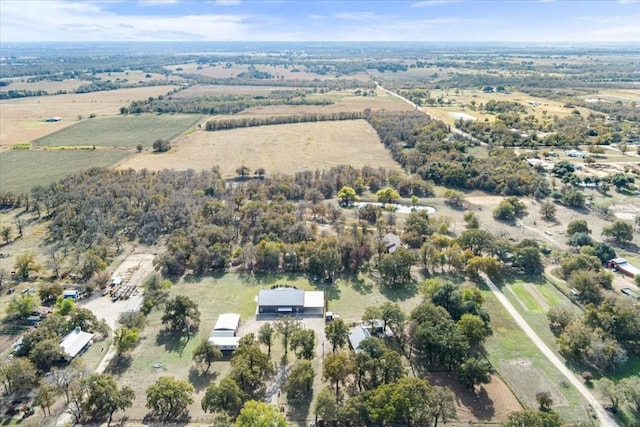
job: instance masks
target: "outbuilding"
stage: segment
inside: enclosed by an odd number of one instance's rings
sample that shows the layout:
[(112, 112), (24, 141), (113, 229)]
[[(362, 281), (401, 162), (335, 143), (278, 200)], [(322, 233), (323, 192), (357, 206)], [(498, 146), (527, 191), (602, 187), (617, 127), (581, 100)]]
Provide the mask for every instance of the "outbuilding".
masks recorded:
[(64, 290), (63, 293), (63, 299), (67, 299), (70, 298), (76, 300), (74, 299), (78, 299), (79, 295), (79, 291), (77, 290)]
[(352, 329), (351, 330), (348, 336), (348, 340), (351, 348), (356, 352), (362, 351), (359, 348), (360, 344), (365, 340), (371, 337), (371, 333), (365, 326), (359, 325)]
[(210, 344), (211, 344), (217, 347), (221, 351), (234, 351), (238, 349), (239, 343), (240, 338), (238, 337), (212, 336), (208, 340)]
[(614, 269), (619, 272), (629, 277), (633, 278), (637, 275), (640, 275), (640, 269), (637, 268), (629, 263), (626, 259), (622, 258), (613, 258), (608, 263), (609, 267)]
[(258, 305), (257, 314), (303, 315), (324, 317), (325, 303), (323, 291), (306, 291), (290, 287), (279, 287), (277, 288), (260, 290), (258, 297)]
[(240, 324), (240, 315), (235, 313), (225, 313), (220, 315), (219, 315), (213, 330), (210, 337), (236, 337)]

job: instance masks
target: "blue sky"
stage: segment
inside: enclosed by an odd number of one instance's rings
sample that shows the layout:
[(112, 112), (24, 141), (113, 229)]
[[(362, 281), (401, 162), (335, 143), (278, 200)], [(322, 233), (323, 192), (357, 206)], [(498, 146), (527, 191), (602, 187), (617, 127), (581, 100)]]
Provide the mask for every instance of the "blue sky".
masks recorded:
[(302, 41), (491, 41), (514, 42), (595, 42), (622, 41), (640, 42), (640, 2), (633, 0), (584, 1), (572, 0), (491, 1), (471, 0), (358, 1), (202, 0), (196, 1), (176, 0), (117, 1), (59, 0), (0, 0), (0, 41)]

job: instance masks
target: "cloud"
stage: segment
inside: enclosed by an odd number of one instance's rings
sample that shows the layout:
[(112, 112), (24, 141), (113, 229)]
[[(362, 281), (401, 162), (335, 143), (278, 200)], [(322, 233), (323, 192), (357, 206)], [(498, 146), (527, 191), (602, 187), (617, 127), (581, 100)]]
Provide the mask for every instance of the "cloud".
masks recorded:
[(138, 3), (139, 6), (147, 7), (152, 6), (158, 6), (171, 5), (176, 4), (180, 2), (180, 0), (139, 0)]
[(241, 3), (241, 0), (214, 0), (213, 3), (217, 5), (226, 6), (232, 6), (237, 5)]
[(378, 20), (383, 17), (372, 12), (365, 11), (361, 12), (353, 11), (355, 12), (347, 12), (335, 14), (336, 18), (344, 20), (361, 21), (369, 22), (372, 20)]

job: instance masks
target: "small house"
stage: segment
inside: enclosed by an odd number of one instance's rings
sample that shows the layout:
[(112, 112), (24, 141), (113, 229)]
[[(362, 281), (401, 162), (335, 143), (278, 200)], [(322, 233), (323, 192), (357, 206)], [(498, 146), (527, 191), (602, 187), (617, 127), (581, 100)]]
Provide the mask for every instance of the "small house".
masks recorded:
[(89, 347), (93, 343), (94, 334), (82, 331), (80, 327), (77, 327), (62, 339), (60, 346), (66, 360), (70, 361)]
[(351, 330), (348, 336), (348, 340), (351, 348), (356, 352), (362, 351), (359, 348), (360, 344), (366, 339), (371, 338), (371, 334), (368, 328), (364, 326), (360, 325), (361, 326), (357, 326)]

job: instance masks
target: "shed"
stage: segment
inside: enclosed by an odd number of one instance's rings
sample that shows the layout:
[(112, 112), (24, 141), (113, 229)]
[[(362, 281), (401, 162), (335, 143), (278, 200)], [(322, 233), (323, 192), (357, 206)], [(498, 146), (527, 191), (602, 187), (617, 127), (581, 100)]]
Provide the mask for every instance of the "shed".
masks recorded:
[(264, 290), (260, 290), (258, 297), (258, 313), (276, 313), (283, 314), (302, 313), (304, 309), (305, 293), (303, 290), (286, 287)]
[(77, 327), (64, 337), (60, 345), (62, 348), (64, 356), (67, 360), (71, 360), (92, 344), (94, 334), (82, 331), (80, 327)]
[(393, 233), (387, 233), (383, 238), (383, 242), (384, 242), (387, 253), (393, 253), (402, 246), (400, 236), (397, 235)]
[(325, 305), (324, 292), (322, 291), (304, 291), (304, 305), (303, 310), (305, 315), (313, 315), (322, 317), (324, 314)]
[(349, 343), (351, 347), (355, 352), (360, 352), (359, 347), (362, 341), (366, 339), (371, 337), (371, 334), (367, 328), (361, 325), (357, 326), (351, 330), (348, 336)]
[(217, 347), (221, 351), (234, 351), (238, 349), (240, 337), (235, 337), (213, 336), (209, 338), (209, 343)]
[(240, 315), (235, 313), (225, 313), (220, 315), (219, 315), (213, 330), (211, 334), (212, 337), (216, 336), (223, 337), (236, 337), (240, 324)]
[(637, 268), (629, 263), (626, 259), (622, 258), (614, 258), (608, 262), (609, 267), (613, 268), (617, 271), (629, 277), (634, 278), (635, 276), (640, 274), (640, 269)]

